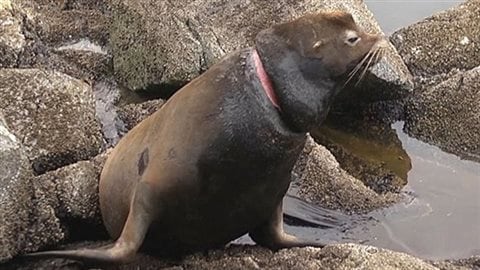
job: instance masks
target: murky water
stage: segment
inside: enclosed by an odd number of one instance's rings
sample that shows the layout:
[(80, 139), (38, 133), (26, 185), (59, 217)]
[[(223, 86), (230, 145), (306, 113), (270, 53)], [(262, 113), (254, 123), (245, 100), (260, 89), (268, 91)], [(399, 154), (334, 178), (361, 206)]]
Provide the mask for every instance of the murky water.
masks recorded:
[[(404, 252), (423, 258), (434, 259), (463, 258), (480, 254), (480, 164), (471, 161), (463, 160), (454, 155), (446, 153), (436, 147), (422, 142), (407, 135), (402, 131), (403, 123), (399, 122), (392, 125), (404, 149), (410, 158), (412, 166), (407, 175), (408, 183), (403, 191), (406, 196), (406, 201), (397, 204), (389, 208), (376, 211), (364, 216), (346, 216), (338, 212), (325, 210), (291, 198), (286, 198), (286, 213), (295, 217), (286, 219), (286, 230), (300, 237), (322, 241), (353, 242), (362, 243)], [(306, 222), (294, 222), (297, 218)]]
[(410, 200), (371, 214), (376, 221), (369, 226), (363, 226), (361, 230), (349, 232), (354, 238), (366, 243), (395, 250), (402, 251), (422, 257), (434, 259), (443, 258), (460, 258), (480, 254), (480, 163), (463, 160), (454, 155), (446, 153), (436, 147), (407, 136), (402, 130), (403, 123), (399, 122), (393, 125), (404, 148), (411, 159), (412, 167), (408, 174), (408, 183), (404, 190), (409, 196)]

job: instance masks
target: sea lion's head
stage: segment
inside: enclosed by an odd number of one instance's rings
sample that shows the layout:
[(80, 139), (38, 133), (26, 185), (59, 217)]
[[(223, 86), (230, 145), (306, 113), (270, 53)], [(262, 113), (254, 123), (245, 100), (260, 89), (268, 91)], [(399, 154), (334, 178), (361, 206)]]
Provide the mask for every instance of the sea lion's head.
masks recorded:
[(269, 39), (274, 39), (278, 43), (282, 43), (290, 49), (295, 51), (300, 55), (308, 59), (320, 61), (324, 70), (328, 72), (331, 77), (337, 77), (342, 75), (353, 69), (365, 59), (364, 63), (372, 65), (379, 58), (387, 44), (382, 35), (369, 34), (358, 27), (351, 14), (341, 11), (333, 12), (322, 12), (306, 15), (292, 21), (272, 26), (272, 27), (261, 32), (257, 37), (257, 44)]
[[(306, 15), (292, 21), (275, 25), (258, 33), (255, 42), (255, 47), (265, 67), (266, 72), (273, 83), (273, 87), (278, 98), (278, 106), (282, 111), (282, 119), (295, 131), (307, 132), (322, 123), (326, 116), (334, 98), (339, 89), (338, 85), (342, 82), (347, 83), (361, 69), (359, 81), (369, 66), (373, 65), (383, 53), (388, 44), (382, 35), (376, 35), (367, 33), (358, 27), (351, 14), (344, 12), (322, 12), (314, 14)], [(350, 79), (343, 76), (349, 73)]]

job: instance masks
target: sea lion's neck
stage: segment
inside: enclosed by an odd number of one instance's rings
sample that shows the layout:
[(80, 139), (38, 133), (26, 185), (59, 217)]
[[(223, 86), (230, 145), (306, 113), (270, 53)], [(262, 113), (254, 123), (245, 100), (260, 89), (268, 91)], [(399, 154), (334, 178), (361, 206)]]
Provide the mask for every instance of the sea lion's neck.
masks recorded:
[(327, 114), (331, 103), (336, 92), (334, 80), (329, 78), (330, 75), (320, 60), (303, 57), (296, 52), (282, 45), (274, 40), (264, 43), (257, 41), (256, 48), (268, 76), (272, 82), (274, 91), (277, 96), (282, 118), (291, 129), (298, 132), (308, 132), (323, 121)]

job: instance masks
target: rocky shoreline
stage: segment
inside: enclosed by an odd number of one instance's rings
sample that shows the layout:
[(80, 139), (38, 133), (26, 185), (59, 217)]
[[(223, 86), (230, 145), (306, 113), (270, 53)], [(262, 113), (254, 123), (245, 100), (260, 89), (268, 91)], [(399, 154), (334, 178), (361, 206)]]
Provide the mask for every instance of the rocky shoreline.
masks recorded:
[[(382, 31), (362, 0), (338, 1), (239, 1), (68, 0), (62, 1), (0, 0), (0, 165), (0, 269), (86, 269), (79, 264), (63, 260), (28, 261), (16, 257), (22, 254), (77, 241), (106, 241), (98, 207), (98, 177), (108, 151), (133, 126), (162, 106), (165, 100), (149, 97), (168, 97), (173, 91), (199, 74), (228, 52), (251, 45), (253, 34), (266, 25), (321, 9), (341, 9), (351, 12), (362, 27), (378, 33)], [(392, 45), (384, 59), (372, 69), (358, 88), (345, 90), (328, 117), (366, 126), (387, 126), (396, 120), (404, 120), (408, 134), (465, 158), (480, 161), (480, 27), (480, 1), (470, 0), (458, 6), (400, 30), (391, 36)], [(366, 213), (402, 200), (401, 188), (406, 184), (395, 172), (382, 164), (363, 159), (331, 138), (340, 138), (339, 131), (348, 130), (348, 124), (319, 129), (308, 142), (292, 176), (297, 188), (296, 195), (313, 204), (347, 213)], [(299, 248), (274, 252), (257, 247), (233, 245), (224, 249), (189, 256), (179, 262), (142, 255), (132, 264), (108, 269), (456, 269), (480, 269), (480, 256), (454, 261), (430, 262), (405, 254), (359, 244), (334, 244), (322, 249)], [(380, 130), (365, 136), (386, 136), (392, 145), (399, 145), (398, 137)]]

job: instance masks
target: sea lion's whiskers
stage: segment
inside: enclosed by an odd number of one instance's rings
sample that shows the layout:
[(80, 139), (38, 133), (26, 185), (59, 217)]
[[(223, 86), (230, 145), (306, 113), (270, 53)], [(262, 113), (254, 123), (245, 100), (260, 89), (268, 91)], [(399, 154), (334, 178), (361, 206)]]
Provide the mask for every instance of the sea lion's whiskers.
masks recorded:
[(343, 86), (344, 87), (350, 82), (355, 75), (361, 68), (362, 66), (371, 54), (372, 52), (372, 50), (370, 50), (362, 59), (349, 74), (346, 81)]
[(378, 50), (377, 48), (377, 53), (375, 55), (374, 61), (372, 63), (372, 67), (379, 62), (379, 60), (383, 57), (384, 51), (384, 49), (383, 48), (379, 48)]
[(385, 53), (385, 49), (381, 47), (377, 49), (377, 54), (376, 52), (375, 58), (373, 62), (373, 65), (377, 63), (384, 54)]
[(377, 62), (379, 61), (381, 57), (383, 57), (386, 51), (386, 49), (382, 47), (382, 48), (379, 49), (378, 58), (375, 59), (375, 63), (379, 63)]
[(376, 49), (374, 53), (370, 59), (363, 72), (359, 80), (356, 85), (358, 85), (365, 76), (366, 72), (375, 64), (380, 50)]
[(348, 76), (350, 77), (354, 75), (361, 67), (372, 52), (372, 50), (369, 50), (368, 52), (362, 59), (349, 74)]
[(366, 64), (358, 80), (355, 85), (356, 86), (358, 86), (365, 75), (367, 70), (368, 70), (370, 66), (373, 62), (372, 61), (376, 56), (378, 52), (378, 50), (375, 50), (374, 52), (369, 58), (367, 65)]
[(347, 85), (350, 81), (360, 69), (365, 62), (368, 58), (372, 52), (372, 50), (369, 50), (368, 52), (362, 59), (349, 74), (348, 77), (347, 81), (345, 82), (343, 86)]

